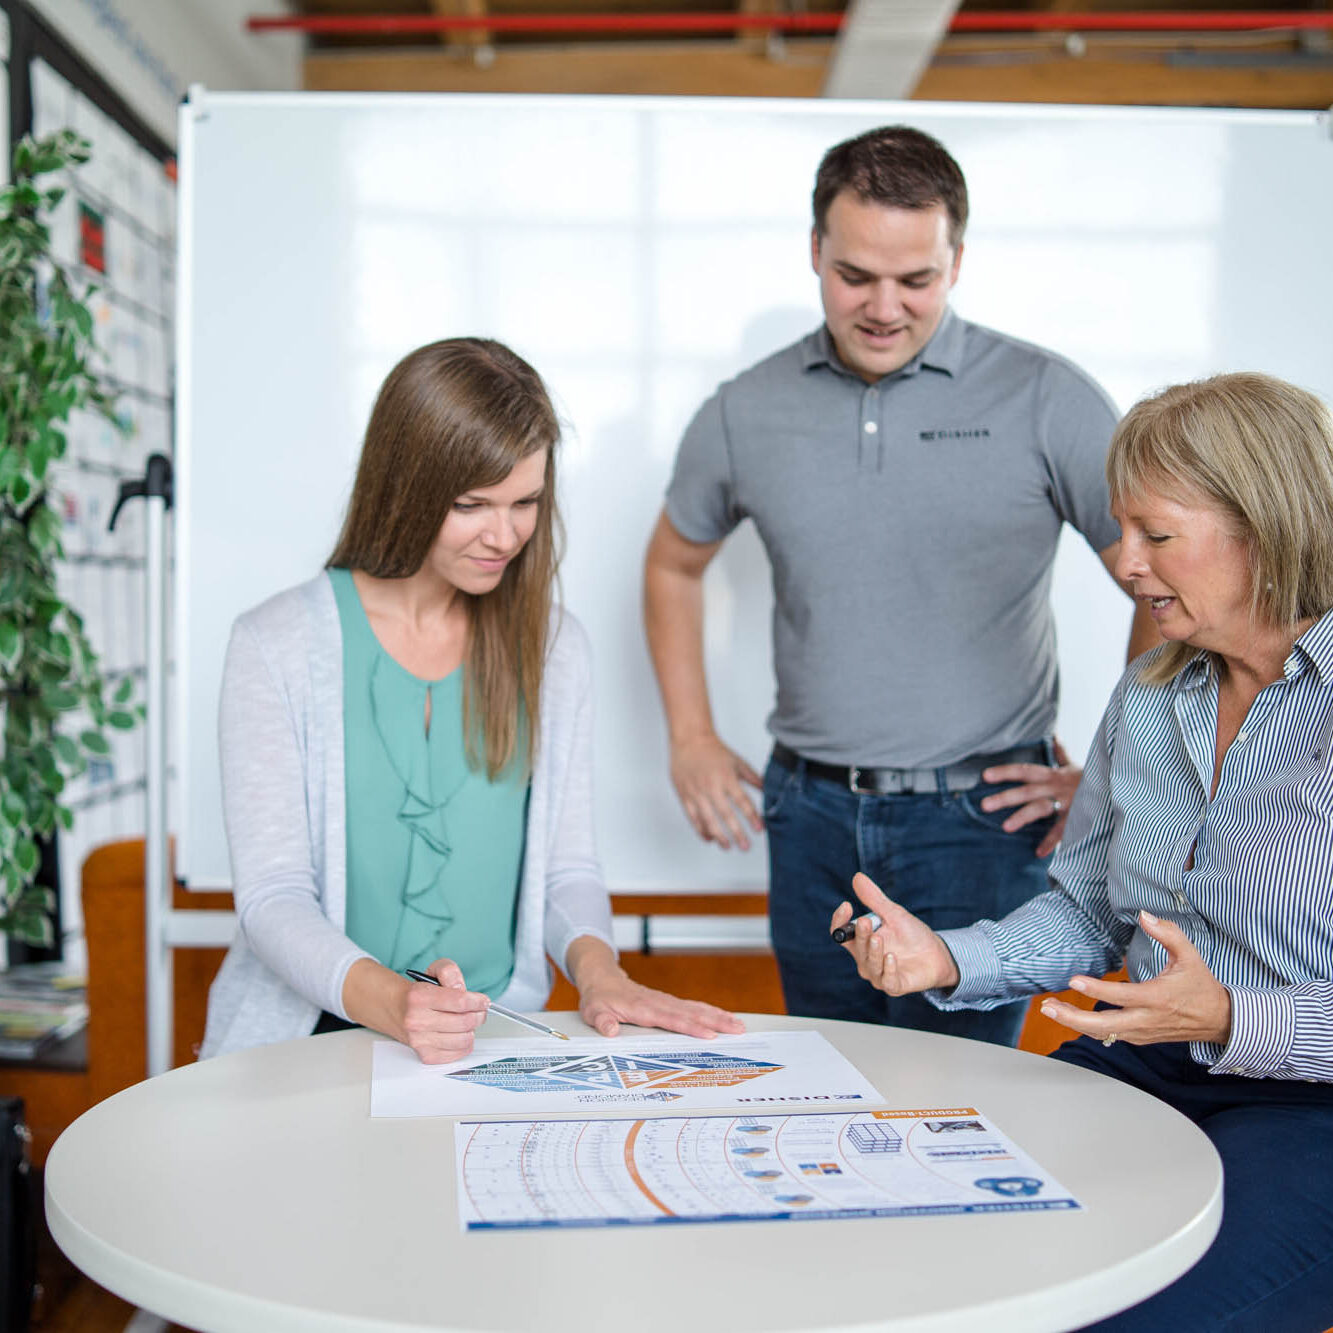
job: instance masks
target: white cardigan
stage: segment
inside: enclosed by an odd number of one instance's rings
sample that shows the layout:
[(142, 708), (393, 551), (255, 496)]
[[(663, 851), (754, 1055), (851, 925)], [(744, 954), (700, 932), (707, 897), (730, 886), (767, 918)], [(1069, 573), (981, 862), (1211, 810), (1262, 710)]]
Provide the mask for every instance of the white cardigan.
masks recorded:
[[(325, 575), (279, 594), (238, 618), (231, 636), (223, 676), (219, 725), (224, 811), (239, 929), (210, 992), (203, 1057), (309, 1034), (322, 1009), (343, 1016), (342, 987), (351, 964), (366, 954), (344, 934), (346, 890), (342, 650), (341, 629), (331, 580)], [(573, 617), (557, 608), (552, 615), (550, 646), (542, 683), (540, 733), (531, 788), (517, 913), (514, 974), (500, 1001), (519, 1010), (539, 1009), (550, 992), (548, 953), (562, 965), (574, 938), (590, 934), (612, 945), (610, 910), (592, 833), (590, 656), (586, 635)]]

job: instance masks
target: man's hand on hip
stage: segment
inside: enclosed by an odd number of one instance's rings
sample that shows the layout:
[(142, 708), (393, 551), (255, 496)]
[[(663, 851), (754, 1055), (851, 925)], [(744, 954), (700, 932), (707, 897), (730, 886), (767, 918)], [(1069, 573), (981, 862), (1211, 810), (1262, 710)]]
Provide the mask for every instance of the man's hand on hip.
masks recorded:
[(1057, 767), (1023, 763), (992, 766), (983, 771), (982, 779), (990, 784), (1010, 782), (1018, 784), (982, 799), (981, 808), (987, 812), (1017, 807), (1002, 826), (1006, 832), (1014, 832), (1038, 820), (1054, 817), (1054, 821), (1034, 854), (1043, 858), (1055, 849), (1062, 837), (1070, 806), (1082, 775), (1082, 770), (1073, 764), (1057, 737), (1053, 743)]
[(763, 821), (745, 789), (745, 782), (758, 789), (762, 788), (762, 779), (751, 766), (714, 736), (705, 736), (673, 745), (671, 755), (671, 777), (685, 812), (696, 832), (705, 841), (714, 842), (724, 849), (736, 846), (745, 851), (751, 844), (744, 825), (757, 833), (763, 830)]

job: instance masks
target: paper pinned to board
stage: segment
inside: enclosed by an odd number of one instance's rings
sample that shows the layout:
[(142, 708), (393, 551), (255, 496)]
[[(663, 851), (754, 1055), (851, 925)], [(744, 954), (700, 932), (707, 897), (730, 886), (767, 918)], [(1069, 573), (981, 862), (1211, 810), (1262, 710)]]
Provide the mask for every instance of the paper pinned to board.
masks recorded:
[(817, 1031), (782, 1031), (718, 1037), (710, 1040), (664, 1035), (591, 1036), (558, 1043), (543, 1038), (479, 1039), (470, 1057), (447, 1065), (424, 1065), (408, 1047), (390, 1041), (376, 1041), (373, 1058), (371, 1116), (380, 1117), (486, 1114), (530, 1115), (572, 1111), (657, 1110), (685, 1111), (731, 1107), (802, 1109), (833, 1106), (862, 1107), (882, 1104), (883, 1099), (867, 1079)]

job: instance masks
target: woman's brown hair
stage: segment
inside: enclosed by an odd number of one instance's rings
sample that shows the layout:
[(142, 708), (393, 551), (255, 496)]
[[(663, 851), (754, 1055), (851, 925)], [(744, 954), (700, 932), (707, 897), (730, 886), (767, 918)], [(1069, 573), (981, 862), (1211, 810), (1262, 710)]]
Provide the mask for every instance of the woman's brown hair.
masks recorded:
[(552, 592), (560, 554), (561, 531), (555, 496), (555, 448), (560, 428), (541, 377), (528, 363), (498, 341), (456, 337), (423, 346), (404, 357), (387, 376), (371, 413), (344, 524), (327, 566), (360, 570), (376, 578), (406, 578), (419, 571), (457, 497), (469, 491), (499, 484), (520, 460), (546, 449), (545, 479), (535, 530), (492, 593), (467, 597), (470, 625), (464, 668), (464, 731), (468, 762), (494, 778), (518, 758), (530, 772), (539, 729), (540, 687), (546, 654)]

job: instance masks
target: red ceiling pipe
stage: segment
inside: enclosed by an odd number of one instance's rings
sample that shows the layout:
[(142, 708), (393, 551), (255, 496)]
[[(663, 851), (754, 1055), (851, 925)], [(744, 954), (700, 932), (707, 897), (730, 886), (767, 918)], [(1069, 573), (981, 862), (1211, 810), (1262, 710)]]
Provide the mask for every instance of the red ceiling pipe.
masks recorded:
[(708, 13), (610, 14), (553, 13), (476, 16), (317, 16), (282, 18), (252, 17), (246, 21), (251, 31), (296, 30), (316, 34), (399, 34), (478, 30), (501, 32), (626, 32), (733, 31), (740, 28), (777, 29), (813, 32), (836, 32), (845, 17), (841, 13), (784, 15)]
[(1197, 31), (1212, 32), (1281, 29), (1333, 29), (1333, 11), (1154, 11), (1033, 13), (1005, 11), (956, 14), (950, 24), (950, 31), (1034, 31), (1039, 30), (1122, 31)]
[[(652, 33), (731, 31), (751, 29), (815, 33), (837, 32), (845, 19), (842, 13), (769, 14), (736, 13), (582, 14), (514, 14), (479, 16), (411, 15), (357, 15), (251, 16), (245, 25), (251, 32), (296, 31), (320, 35), (359, 34), (403, 34), (479, 30), (516, 33), (555, 32)], [(1148, 11), (1108, 13), (1040, 12), (995, 12), (957, 13), (948, 26), (952, 32), (1113, 31), (1231, 32), (1282, 29), (1333, 29), (1333, 11), (1233, 11), (1191, 12)]]

